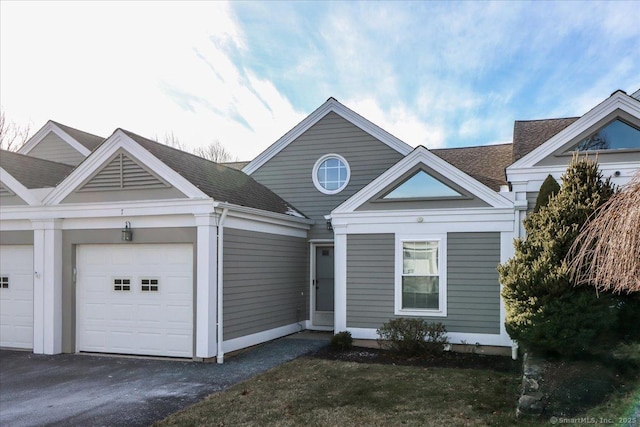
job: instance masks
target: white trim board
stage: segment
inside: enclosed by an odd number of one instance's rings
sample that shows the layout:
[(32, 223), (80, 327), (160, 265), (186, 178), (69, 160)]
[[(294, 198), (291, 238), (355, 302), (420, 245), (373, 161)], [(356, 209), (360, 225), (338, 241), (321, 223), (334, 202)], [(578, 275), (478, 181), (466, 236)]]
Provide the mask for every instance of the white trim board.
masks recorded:
[(514, 206), (511, 201), (440, 158), (424, 147), (420, 146), (405, 157), (332, 211), (332, 215), (336, 213), (347, 213), (352, 212), (389, 186), (412, 168), (421, 164), (446, 177), (483, 201), (496, 208), (508, 208)]
[(86, 158), (92, 152), (85, 147), (85, 146), (78, 142), (53, 122), (50, 119), (46, 124), (29, 139), (17, 152), (26, 155), (31, 151), (51, 132), (55, 134)]
[(513, 172), (523, 169), (534, 167), (539, 162), (553, 153), (591, 127), (597, 124), (598, 121), (617, 110), (621, 110), (640, 119), (640, 101), (635, 99), (621, 91), (617, 91), (608, 98), (592, 109), (566, 128), (532, 151), (517, 161), (507, 167), (507, 176), (509, 181), (512, 181), (511, 177)]
[(223, 348), (225, 354), (230, 352), (242, 349), (269, 341), (302, 331), (305, 327), (304, 321), (299, 323), (295, 323), (264, 331), (248, 335), (243, 336), (229, 340), (223, 341)]
[(257, 170), (329, 113), (333, 112), (387, 145), (401, 154), (406, 155), (414, 149), (407, 144), (345, 106), (333, 98), (329, 98), (326, 102), (319, 107), (303, 120), (260, 154), (246, 166), (241, 170), (247, 174), (250, 175)]
[[(482, 345), (498, 346), (511, 347), (513, 342), (508, 335), (496, 334), (471, 333), (455, 332), (447, 332), (447, 335), (451, 344), (462, 344), (464, 342), (468, 344), (474, 344), (478, 343)], [(371, 328), (357, 328), (349, 327), (345, 330), (351, 332), (353, 338), (358, 339), (377, 340), (379, 337), (375, 329)]]

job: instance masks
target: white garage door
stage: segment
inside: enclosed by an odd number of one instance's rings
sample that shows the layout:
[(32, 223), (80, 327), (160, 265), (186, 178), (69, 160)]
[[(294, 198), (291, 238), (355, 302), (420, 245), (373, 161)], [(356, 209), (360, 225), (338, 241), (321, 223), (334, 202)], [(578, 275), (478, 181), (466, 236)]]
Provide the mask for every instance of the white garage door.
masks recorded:
[(7, 347), (33, 349), (33, 245), (1, 245), (0, 250), (0, 347)]
[(77, 351), (185, 357), (193, 357), (193, 265), (192, 244), (125, 244), (119, 245), (79, 245), (76, 252), (77, 284)]

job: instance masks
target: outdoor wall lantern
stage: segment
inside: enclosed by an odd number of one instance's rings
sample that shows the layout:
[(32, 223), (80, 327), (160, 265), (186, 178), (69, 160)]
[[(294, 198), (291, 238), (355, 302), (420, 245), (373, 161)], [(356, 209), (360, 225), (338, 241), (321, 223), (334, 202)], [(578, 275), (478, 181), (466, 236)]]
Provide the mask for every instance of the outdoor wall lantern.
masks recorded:
[(129, 220), (125, 222), (125, 227), (122, 231), (122, 241), (132, 241), (133, 234)]
[(333, 229), (331, 221), (327, 221), (326, 224), (327, 230), (332, 231)]

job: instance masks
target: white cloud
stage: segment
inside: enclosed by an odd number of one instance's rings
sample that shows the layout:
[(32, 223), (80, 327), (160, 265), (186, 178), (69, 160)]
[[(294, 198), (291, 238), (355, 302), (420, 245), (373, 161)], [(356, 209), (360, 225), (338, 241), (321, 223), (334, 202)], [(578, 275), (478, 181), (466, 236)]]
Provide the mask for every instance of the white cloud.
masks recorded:
[(373, 98), (363, 98), (359, 99), (347, 100), (344, 104), (373, 123), (410, 145), (415, 146), (422, 145), (431, 149), (444, 147), (446, 135), (445, 130), (441, 127), (435, 124), (427, 124), (408, 108), (400, 103), (393, 106), (388, 110), (383, 110)]
[(262, 80), (237, 67), (222, 48), (246, 49), (244, 34), (225, 3), (203, 2), (181, 3), (177, 2), (39, 3), (2, 3), (1, 88), (3, 107), (11, 119), (21, 123), (32, 122), (35, 129), (51, 119), (107, 137), (118, 126), (151, 138), (173, 132), (184, 144), (192, 147), (207, 144), (217, 139), (241, 159), (251, 159), (302, 118), (271, 83)]

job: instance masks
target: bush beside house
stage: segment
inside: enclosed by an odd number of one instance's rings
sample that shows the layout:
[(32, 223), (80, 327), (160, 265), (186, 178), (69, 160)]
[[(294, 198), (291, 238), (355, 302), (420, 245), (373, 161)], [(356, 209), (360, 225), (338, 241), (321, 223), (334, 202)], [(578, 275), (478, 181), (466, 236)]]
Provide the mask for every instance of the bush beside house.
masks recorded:
[(571, 246), (589, 217), (614, 194), (615, 190), (608, 180), (604, 180), (594, 160), (574, 158), (563, 177), (561, 189), (536, 211), (529, 214), (523, 223), (527, 234), (526, 238), (515, 241), (515, 255), (498, 269), (504, 287), (502, 293), (507, 310), (506, 328), (511, 337), (516, 340), (527, 349), (541, 352), (573, 357), (585, 352), (590, 353), (596, 352), (599, 347), (605, 346), (617, 337), (618, 301), (612, 294), (598, 293), (592, 286), (574, 286), (569, 274), (565, 258)]

